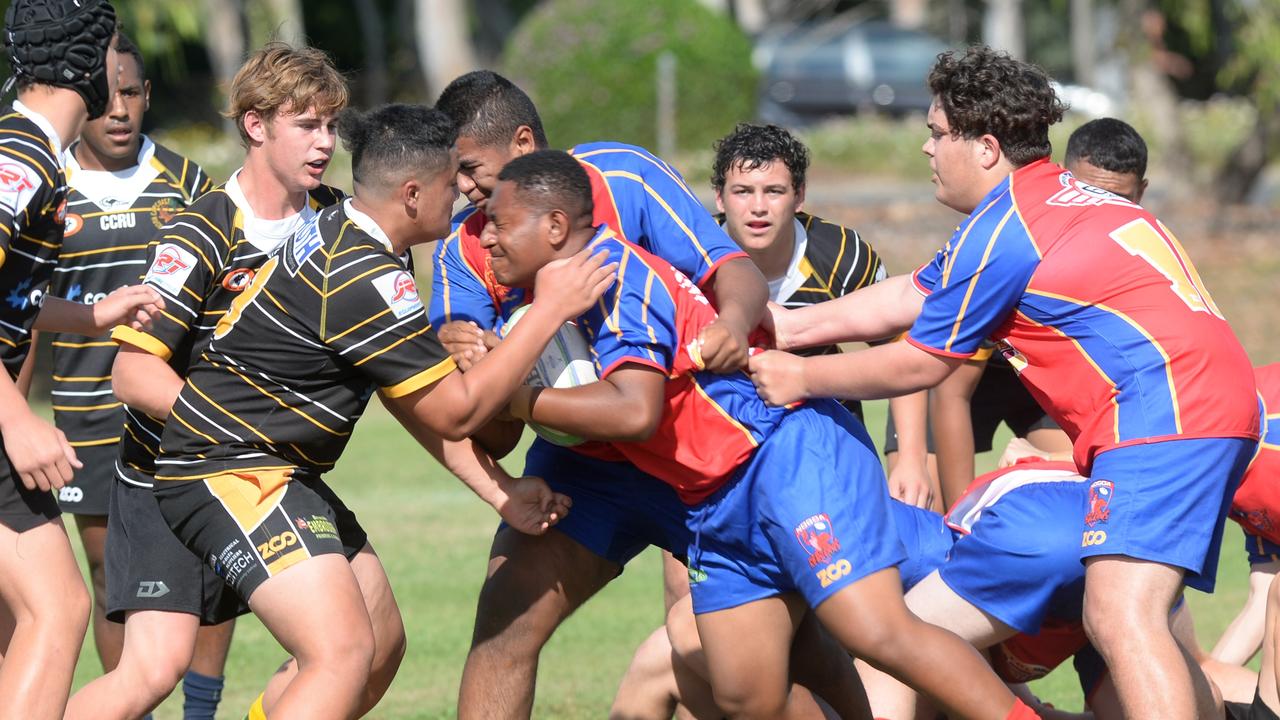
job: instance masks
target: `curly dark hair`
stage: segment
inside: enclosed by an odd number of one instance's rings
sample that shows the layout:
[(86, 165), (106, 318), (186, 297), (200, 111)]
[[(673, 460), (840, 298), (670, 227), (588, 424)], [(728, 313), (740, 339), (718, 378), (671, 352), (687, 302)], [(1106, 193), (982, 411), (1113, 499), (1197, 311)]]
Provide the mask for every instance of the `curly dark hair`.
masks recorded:
[(1117, 118), (1099, 118), (1086, 123), (1075, 130), (1068, 139), (1064, 160), (1065, 165), (1078, 160), (1085, 160), (1098, 167), (1114, 173), (1132, 174), (1140, 179), (1144, 177), (1147, 166), (1148, 154), (1145, 142), (1141, 136), (1132, 126)]
[(791, 173), (793, 188), (798, 192), (805, 186), (805, 176), (809, 163), (809, 153), (806, 146), (785, 129), (775, 125), (758, 125), (740, 122), (730, 134), (715, 142), (713, 146), (716, 153), (713, 167), (712, 186), (718, 192), (723, 190), (728, 172), (733, 167), (747, 172), (780, 160)]
[(945, 114), (953, 135), (974, 139), (989, 134), (999, 141), (1002, 153), (1017, 167), (1050, 156), (1052, 150), (1048, 135), (1049, 126), (1061, 120), (1065, 109), (1057, 97), (1047, 74), (1037, 66), (1016, 60), (1008, 55), (985, 46), (975, 46), (963, 51), (951, 51), (940, 54), (928, 78), (928, 86)]

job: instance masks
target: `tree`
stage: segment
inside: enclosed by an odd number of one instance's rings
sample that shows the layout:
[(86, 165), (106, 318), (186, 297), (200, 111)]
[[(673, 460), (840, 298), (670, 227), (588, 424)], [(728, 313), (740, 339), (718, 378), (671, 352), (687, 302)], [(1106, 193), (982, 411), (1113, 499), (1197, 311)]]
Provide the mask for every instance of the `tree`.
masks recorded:
[(470, 33), (466, 3), (455, 0), (415, 0), (415, 22), (419, 58), (426, 80), (428, 96), (434, 99), (456, 77), (472, 70), (477, 66)]

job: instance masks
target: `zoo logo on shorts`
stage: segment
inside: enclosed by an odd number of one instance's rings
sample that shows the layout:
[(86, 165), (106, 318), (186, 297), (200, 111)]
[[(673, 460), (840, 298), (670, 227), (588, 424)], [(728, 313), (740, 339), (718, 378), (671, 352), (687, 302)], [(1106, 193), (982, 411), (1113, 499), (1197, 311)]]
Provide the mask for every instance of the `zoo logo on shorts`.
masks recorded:
[(809, 517), (797, 526), (794, 531), (798, 541), (808, 554), (808, 560), (811, 568), (823, 564), (829, 563), (834, 554), (842, 548), (834, 533), (829, 516), (823, 512)]
[(1107, 538), (1107, 533), (1102, 530), (1088, 530), (1083, 532), (1081, 547), (1086, 547), (1100, 545), (1106, 542)]
[(846, 559), (842, 559), (837, 562), (829, 565), (821, 569), (816, 573), (816, 577), (820, 580), (822, 588), (826, 588), (835, 582), (849, 574), (852, 570), (851, 563)]

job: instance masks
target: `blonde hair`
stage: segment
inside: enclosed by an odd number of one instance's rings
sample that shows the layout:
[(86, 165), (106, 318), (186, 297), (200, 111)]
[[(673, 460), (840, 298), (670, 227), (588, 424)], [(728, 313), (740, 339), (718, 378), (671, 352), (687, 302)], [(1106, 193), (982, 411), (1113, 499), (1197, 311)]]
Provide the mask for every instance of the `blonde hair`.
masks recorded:
[(348, 90), (345, 79), (335, 68), (326, 53), (313, 47), (295, 48), (283, 42), (270, 42), (251, 55), (237, 72), (231, 84), (227, 108), (223, 113), (224, 117), (234, 119), (244, 144), (249, 145), (249, 137), (243, 123), (246, 114), (252, 110), (266, 123), (281, 113), (296, 114), (312, 110), (319, 115), (335, 114), (348, 104)]

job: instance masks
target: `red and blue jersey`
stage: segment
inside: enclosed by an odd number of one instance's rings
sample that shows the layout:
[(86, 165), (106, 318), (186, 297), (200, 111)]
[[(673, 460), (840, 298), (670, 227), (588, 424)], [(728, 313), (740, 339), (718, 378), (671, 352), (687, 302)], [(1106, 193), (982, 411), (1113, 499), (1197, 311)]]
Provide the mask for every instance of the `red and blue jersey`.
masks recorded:
[(609, 261), (618, 263), (617, 281), (577, 323), (586, 334), (601, 378), (628, 364), (653, 368), (666, 376), (663, 416), (653, 436), (642, 442), (615, 442), (608, 445), (641, 470), (673, 486), (685, 504), (700, 503), (724, 484), (776, 427), (788, 410), (765, 406), (747, 375), (739, 371), (725, 376), (702, 371), (697, 341), (700, 331), (717, 318), (707, 298), (681, 271), (635, 244), (619, 239), (609, 228), (601, 228), (588, 247), (609, 251)]
[(1280, 362), (1258, 367), (1254, 371), (1262, 417), (1261, 438), (1258, 449), (1233, 498), (1230, 516), (1243, 527), (1246, 533), (1280, 545)]
[(1073, 440), (1077, 467), (1087, 475), (1097, 453), (1120, 446), (1184, 438), (1257, 438), (1258, 412), (1250, 363), (1234, 333), (1218, 311), (1178, 240), (1153, 216), (1127, 200), (1077, 180), (1059, 166), (1044, 159), (1017, 170), (988, 194), (934, 259), (915, 272), (916, 286), (928, 296), (907, 340), (932, 354), (968, 358), (991, 336), (1036, 399)]
[[(597, 142), (577, 146), (569, 152), (581, 162), (590, 179), (594, 201), (593, 226), (606, 226), (618, 237), (634, 243), (662, 258), (702, 287), (721, 263), (733, 257), (746, 257), (692, 193), (676, 169), (642, 148), (613, 142)], [(488, 219), (483, 212), (470, 206), (454, 217), (454, 232), (439, 244), (434, 256), (433, 292), (429, 312), (430, 321), (437, 327), (454, 320), (469, 320), (484, 328), (493, 329), (517, 307), (527, 301), (525, 290), (508, 288), (498, 283), (492, 272), (488, 253), (480, 244), (480, 235)]]

